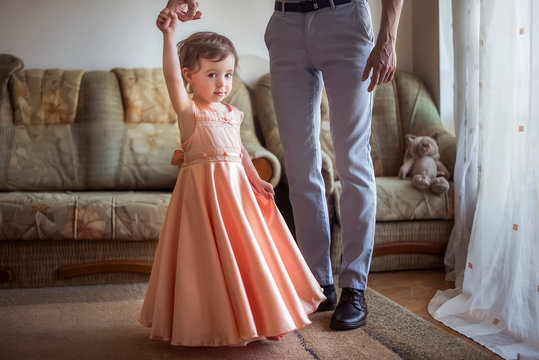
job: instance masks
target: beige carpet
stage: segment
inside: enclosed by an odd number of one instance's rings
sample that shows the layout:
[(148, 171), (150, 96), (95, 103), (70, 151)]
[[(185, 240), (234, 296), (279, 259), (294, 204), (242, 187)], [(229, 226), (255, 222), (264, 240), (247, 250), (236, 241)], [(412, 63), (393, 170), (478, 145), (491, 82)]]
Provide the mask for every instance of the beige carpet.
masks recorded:
[(123, 284), (79, 287), (0, 290), (0, 359), (20, 360), (33, 359), (196, 359), (262, 359), (266, 360), (295, 359), (487, 359), (481, 351), (455, 336), (447, 333), (372, 290), (366, 292), (369, 309), (368, 325), (360, 329), (340, 332), (330, 330), (329, 323), (331, 312), (312, 314), (313, 323), (305, 328), (287, 335), (279, 342), (263, 341), (250, 344), (246, 347), (190, 348), (171, 346), (161, 341), (148, 339), (149, 330), (139, 325), (136, 319), (141, 306), (146, 284)]

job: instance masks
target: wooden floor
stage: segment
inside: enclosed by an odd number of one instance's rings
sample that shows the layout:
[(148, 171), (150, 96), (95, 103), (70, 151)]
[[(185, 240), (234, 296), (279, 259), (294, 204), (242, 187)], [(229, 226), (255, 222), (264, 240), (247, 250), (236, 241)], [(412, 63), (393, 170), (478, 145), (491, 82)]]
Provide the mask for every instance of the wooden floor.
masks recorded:
[(464, 339), (481, 349), (493, 359), (502, 359), (502, 358), (472, 340), (449, 328), (434, 319), (428, 314), (427, 307), (430, 300), (438, 290), (443, 290), (455, 287), (453, 283), (444, 280), (445, 274), (443, 270), (423, 270), (419, 271), (406, 271), (392, 272), (370, 273), (369, 276), (368, 286), (372, 289), (389, 298), (414, 313), (439, 327)]

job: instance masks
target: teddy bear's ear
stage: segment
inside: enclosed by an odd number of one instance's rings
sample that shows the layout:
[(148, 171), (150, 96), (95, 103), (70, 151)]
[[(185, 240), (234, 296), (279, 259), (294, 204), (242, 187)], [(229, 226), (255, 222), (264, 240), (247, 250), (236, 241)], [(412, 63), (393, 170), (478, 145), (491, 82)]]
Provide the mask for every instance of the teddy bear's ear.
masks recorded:
[(430, 137), (434, 139), (436, 142), (437, 144), (438, 142), (439, 134), (436, 132), (434, 132)]
[(407, 144), (408, 145), (409, 145), (415, 140), (416, 136), (417, 135), (407, 134), (405, 137)]

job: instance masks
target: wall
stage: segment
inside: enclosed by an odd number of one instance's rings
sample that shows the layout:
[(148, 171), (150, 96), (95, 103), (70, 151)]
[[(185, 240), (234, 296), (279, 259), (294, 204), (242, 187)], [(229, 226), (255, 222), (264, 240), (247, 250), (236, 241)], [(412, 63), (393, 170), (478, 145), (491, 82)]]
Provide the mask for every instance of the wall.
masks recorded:
[[(167, 4), (165, 0), (0, 0), (0, 53), (11, 53), (23, 59), (26, 68), (74, 68), (107, 70), (116, 67), (161, 67), (161, 34), (155, 26), (155, 20), (159, 11)], [(179, 24), (178, 39), (200, 30), (216, 31), (229, 37), (235, 44), (240, 55), (240, 72), (246, 81), (252, 83), (262, 74), (268, 71), (267, 62), (268, 56), (263, 39), (266, 24), (273, 11), (273, 0), (200, 0), (200, 9), (203, 13), (203, 20)], [(410, 71), (414, 70), (412, 22), (412, 2), (406, 0), (400, 24), (397, 47), (399, 68)], [(379, 29), (381, 5), (379, 0), (371, 0), (370, 4), (375, 32)]]
[[(415, 41), (413, 32), (414, 12), (413, 3), (417, 0), (404, 0), (403, 8), (399, 23), (396, 48), (397, 54), (397, 67), (402, 70), (413, 72), (414, 68), (414, 41)], [(371, 10), (371, 15), (375, 34), (377, 34), (380, 26), (381, 8), (381, 2), (378, 0), (370, 0), (369, 3)]]
[(439, 0), (439, 17), (440, 63), (439, 67), (440, 75), (440, 90), (439, 109), (442, 122), (448, 131), (454, 135), (455, 134), (454, 123), (454, 77), (454, 73), (452, 26), (452, 0)]
[[(161, 63), (161, 35), (155, 24), (156, 16), (165, 4), (167, 0), (46, 0), (0, 0), (0, 32), (1, 36), (0, 51), (5, 52), (12, 52), (25, 59), (29, 66), (51, 67), (79, 67), (87, 69), (106, 69), (116, 66), (155, 66)], [(183, 23), (179, 24), (178, 37), (182, 38), (197, 30), (207, 30), (218, 31), (234, 39), (242, 39), (235, 42), (239, 52), (261, 56), (265, 56), (266, 50), (259, 34), (263, 33), (267, 19), (271, 14), (271, 0), (243, 1), (227, 1), (226, 10), (221, 5), (226, 2), (219, 0), (200, 0), (211, 4), (204, 13), (203, 21)], [(234, 15), (239, 13), (249, 13), (250, 17)]]
[(437, 106), (439, 107), (440, 92), (439, 69), (439, 40), (438, 17), (438, 1), (426, 0), (413, 0), (413, 10), (414, 18), (413, 27), (414, 49), (413, 70), (425, 83), (432, 95)]

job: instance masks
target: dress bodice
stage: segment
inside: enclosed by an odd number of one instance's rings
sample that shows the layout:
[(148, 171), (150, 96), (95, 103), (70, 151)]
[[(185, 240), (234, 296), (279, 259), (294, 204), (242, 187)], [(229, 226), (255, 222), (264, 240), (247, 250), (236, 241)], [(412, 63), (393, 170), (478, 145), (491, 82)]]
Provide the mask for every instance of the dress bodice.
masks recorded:
[(186, 165), (202, 161), (240, 161), (242, 156), (241, 151), (242, 147), (240, 131), (241, 123), (243, 119), (243, 113), (233, 106), (226, 104), (229, 111), (225, 112), (220, 112), (205, 108), (195, 103), (195, 129), (193, 133), (186, 141), (182, 142), (182, 146), (183, 150), (176, 150), (172, 160), (173, 165), (182, 163)]

